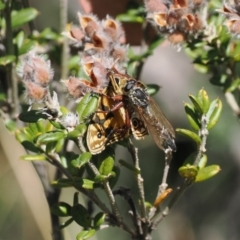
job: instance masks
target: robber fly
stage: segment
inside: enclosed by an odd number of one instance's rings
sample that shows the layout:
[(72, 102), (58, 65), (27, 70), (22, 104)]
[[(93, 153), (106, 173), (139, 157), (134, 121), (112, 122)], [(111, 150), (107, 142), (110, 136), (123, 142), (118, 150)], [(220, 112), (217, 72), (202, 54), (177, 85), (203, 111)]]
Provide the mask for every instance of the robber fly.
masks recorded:
[(172, 151), (176, 151), (175, 138), (175, 133), (173, 128), (165, 116), (160, 109), (156, 102), (152, 99), (148, 93), (145, 85), (141, 82), (129, 76), (121, 74), (116, 72), (110, 71), (109, 74), (110, 82), (114, 91), (119, 95), (122, 95), (122, 103), (125, 107), (130, 112), (136, 111), (139, 116), (144, 123), (150, 134), (159, 148), (165, 151), (170, 148)]

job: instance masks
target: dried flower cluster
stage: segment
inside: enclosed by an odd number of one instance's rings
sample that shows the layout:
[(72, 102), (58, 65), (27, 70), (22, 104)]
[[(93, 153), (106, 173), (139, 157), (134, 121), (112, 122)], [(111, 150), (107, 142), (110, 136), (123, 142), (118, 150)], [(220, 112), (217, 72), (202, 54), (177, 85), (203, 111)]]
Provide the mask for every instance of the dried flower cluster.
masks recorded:
[(228, 3), (224, 2), (223, 4), (223, 8), (220, 10), (217, 11), (221, 12), (227, 19), (225, 23), (230, 33), (239, 38), (240, 36), (240, 2), (236, 0), (234, 0), (234, 3)]
[(169, 41), (174, 44), (180, 44), (188, 39), (190, 35), (194, 35), (198, 33), (203, 27), (203, 22), (200, 16), (199, 11), (202, 4), (202, 0), (174, 0), (170, 1), (166, 0), (145, 0), (145, 6), (147, 13), (147, 18), (153, 21), (158, 28), (161, 33), (167, 36)]
[(68, 79), (63, 81), (68, 89), (69, 94), (75, 98), (79, 98), (88, 92), (94, 91), (95, 92), (100, 92), (108, 86), (109, 80), (107, 76), (108, 70), (112, 69), (124, 74), (125, 72), (124, 68), (122, 67), (126, 60), (127, 47), (124, 43), (124, 32), (120, 24), (120, 23), (108, 16), (107, 18), (100, 22), (95, 15), (89, 14), (84, 14), (78, 13), (80, 28), (74, 27), (68, 32), (64, 32), (64, 35), (68, 37), (78, 45), (79, 45), (84, 49), (81, 53), (81, 63), (80, 63), (89, 79), (80, 79), (75, 77), (71, 77)]
[(41, 102), (45, 101), (47, 96), (48, 90), (48, 86), (53, 77), (53, 71), (51, 68), (50, 62), (49, 60), (45, 60), (43, 56), (35, 55), (34, 52), (29, 52), (24, 58), (18, 70), (20, 76), (26, 88), (26, 95), (29, 100), (29, 103), (36, 102)]

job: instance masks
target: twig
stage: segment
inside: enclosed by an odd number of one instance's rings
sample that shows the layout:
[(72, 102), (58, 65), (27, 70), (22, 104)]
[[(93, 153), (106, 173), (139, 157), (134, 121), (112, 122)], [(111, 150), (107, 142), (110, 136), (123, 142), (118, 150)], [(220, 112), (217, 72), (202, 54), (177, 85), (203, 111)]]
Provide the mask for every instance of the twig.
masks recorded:
[(206, 115), (202, 115), (201, 122), (201, 128), (199, 134), (201, 138), (202, 141), (201, 142), (197, 156), (194, 162), (194, 165), (197, 166), (198, 166), (199, 163), (203, 155), (206, 151), (206, 147), (205, 149), (208, 133), (209, 133), (207, 128), (208, 122), (208, 117), (207, 119)]
[(161, 195), (162, 195), (164, 191), (165, 191), (168, 186), (167, 181), (167, 177), (169, 172), (171, 160), (172, 160), (172, 151), (169, 147), (167, 150), (166, 148), (165, 155), (165, 164), (163, 176), (161, 185), (159, 187), (158, 193), (156, 199)]
[(228, 104), (231, 108), (238, 118), (239, 120), (240, 116), (240, 108), (234, 96), (231, 92), (226, 92), (225, 95), (226, 100)]
[[(68, 75), (68, 70), (69, 52), (68, 38), (63, 38), (63, 42), (61, 60), (61, 79), (66, 79)], [(68, 9), (68, 0), (60, 0), (60, 31), (64, 31), (66, 27), (67, 23), (67, 19), (68, 13), (67, 15)]]
[(178, 200), (182, 195), (187, 188), (191, 185), (192, 181), (189, 181), (189, 179), (185, 179), (185, 180), (181, 187), (178, 187), (168, 205), (169, 206), (166, 206), (164, 210), (160, 212), (160, 213), (156, 218), (152, 225), (151, 230), (156, 229), (157, 225), (167, 216), (171, 208), (175, 205)]
[(139, 235), (142, 235), (147, 236), (148, 234), (148, 222), (145, 204), (145, 198), (144, 185), (143, 183), (144, 181), (141, 175), (141, 174), (138, 155), (138, 150), (133, 144), (131, 139), (129, 139), (129, 151), (132, 157), (133, 162), (136, 169), (139, 169), (139, 173), (135, 174), (137, 182), (138, 190), (140, 198), (139, 202), (140, 208), (141, 218), (141, 222), (144, 223), (142, 227), (137, 219), (135, 219), (135, 226), (136, 224), (138, 228), (137, 228)]
[[(141, 217), (144, 219), (146, 219), (146, 214), (145, 201), (145, 197), (143, 181), (144, 181), (140, 173), (136, 175), (136, 177), (138, 188), (139, 193), (140, 197), (140, 201)], [(134, 164), (135, 168), (140, 170), (138, 154), (138, 149), (134, 147), (133, 143), (132, 142), (130, 138), (129, 140), (129, 151), (132, 157)]]

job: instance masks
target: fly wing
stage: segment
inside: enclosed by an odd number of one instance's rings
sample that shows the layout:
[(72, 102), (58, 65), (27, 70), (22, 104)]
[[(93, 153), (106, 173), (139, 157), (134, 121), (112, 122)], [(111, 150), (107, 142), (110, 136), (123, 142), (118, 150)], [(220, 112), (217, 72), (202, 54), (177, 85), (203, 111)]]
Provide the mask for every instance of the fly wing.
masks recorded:
[(176, 147), (174, 139), (175, 137), (175, 133), (173, 128), (155, 101), (151, 98), (149, 98), (149, 105), (145, 108), (138, 107), (138, 112), (142, 119), (145, 123), (150, 134), (159, 148), (163, 150), (170, 148), (174, 151), (176, 151)]

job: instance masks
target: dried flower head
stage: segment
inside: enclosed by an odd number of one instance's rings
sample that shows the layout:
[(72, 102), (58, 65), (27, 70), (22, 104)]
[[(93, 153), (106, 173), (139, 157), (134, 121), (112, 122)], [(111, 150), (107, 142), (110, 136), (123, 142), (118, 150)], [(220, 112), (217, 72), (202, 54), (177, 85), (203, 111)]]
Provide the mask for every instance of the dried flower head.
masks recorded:
[(31, 52), (30, 51), (23, 59), (22, 63), (18, 69), (18, 72), (21, 77), (23, 82), (25, 83), (30, 81), (38, 84), (42, 86), (42, 87), (46, 87), (52, 79), (53, 77), (53, 71), (51, 68), (50, 61), (45, 59), (43, 56), (35, 55), (35, 53)]
[(198, 0), (173, 0), (172, 2), (165, 0), (145, 0), (145, 6), (147, 13), (147, 18), (153, 21), (158, 28), (161, 33), (167, 36), (168, 40), (173, 44), (178, 44), (182, 41), (186, 41), (191, 35), (195, 35), (203, 29), (203, 24), (199, 14), (198, 15), (197, 11), (201, 10), (199, 9), (203, 2), (204, 1)]
[(45, 87), (39, 86), (41, 85), (29, 81), (25, 83), (26, 90), (25, 94), (27, 99), (28, 99), (30, 104), (32, 104), (34, 102), (43, 102), (46, 98), (48, 91)]
[(231, 33), (235, 36), (240, 37), (240, 2), (236, 1), (234, 1), (234, 4), (227, 3), (223, 3), (223, 8), (218, 10), (217, 11), (223, 14), (227, 19), (225, 22), (225, 24), (227, 27), (230, 33)]

